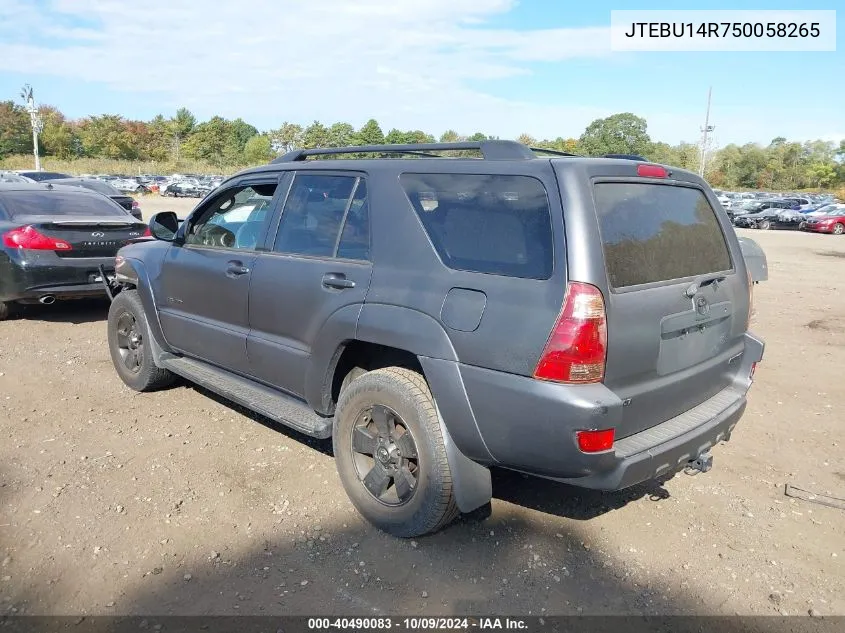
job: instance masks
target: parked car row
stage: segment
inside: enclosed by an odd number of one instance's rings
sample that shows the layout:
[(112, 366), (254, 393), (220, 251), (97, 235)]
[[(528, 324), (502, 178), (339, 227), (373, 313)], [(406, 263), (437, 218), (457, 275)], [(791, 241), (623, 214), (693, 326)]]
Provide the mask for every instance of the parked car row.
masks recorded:
[(820, 205), (811, 204), (796, 209), (793, 202), (789, 199), (755, 202), (749, 203), (738, 209), (736, 214), (731, 214), (734, 226), (742, 228), (751, 228), (764, 230), (775, 229), (793, 229), (829, 233), (840, 235), (845, 233), (845, 204), (835, 203)]

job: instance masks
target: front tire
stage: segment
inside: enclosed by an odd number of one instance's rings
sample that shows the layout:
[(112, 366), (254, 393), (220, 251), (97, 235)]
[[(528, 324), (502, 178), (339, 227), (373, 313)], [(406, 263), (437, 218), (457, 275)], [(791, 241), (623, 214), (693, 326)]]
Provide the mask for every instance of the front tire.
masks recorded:
[(762, 230), (769, 230), (771, 227), (771, 222), (768, 220), (762, 220), (762, 221), (758, 223), (758, 228)]
[(418, 372), (398, 367), (388, 367), (363, 374), (350, 382), (341, 392), (335, 415), (333, 438), (334, 453), (340, 479), (353, 505), (367, 520), (380, 529), (395, 536), (407, 538), (435, 532), (450, 523), (458, 514), (452, 487), (452, 479), (438, 417), (433, 398), (425, 379)]
[(157, 367), (154, 363), (148, 339), (149, 331), (146, 316), (137, 291), (130, 288), (119, 293), (110, 306), (107, 325), (109, 349), (112, 361), (120, 378), (128, 387), (139, 392), (156, 390), (168, 386), (173, 382), (174, 376), (170, 371)]

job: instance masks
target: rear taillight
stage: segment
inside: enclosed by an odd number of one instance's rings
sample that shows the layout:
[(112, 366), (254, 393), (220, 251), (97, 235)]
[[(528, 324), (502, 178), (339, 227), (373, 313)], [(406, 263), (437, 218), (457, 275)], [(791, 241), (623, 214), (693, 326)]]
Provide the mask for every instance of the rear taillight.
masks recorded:
[(31, 226), (24, 226), (7, 232), (3, 234), (3, 243), (5, 247), (32, 250), (41, 250), (64, 251), (72, 250), (71, 245), (64, 240), (47, 236), (41, 233)]
[(613, 447), (615, 433), (614, 429), (576, 431), (576, 437), (579, 450), (585, 453), (594, 453), (609, 450)]
[(637, 167), (637, 175), (641, 177), (668, 178), (668, 171), (663, 167), (659, 165), (647, 164), (639, 164)]
[(142, 235), (144, 237), (152, 237), (152, 233), (150, 228), (148, 225)]
[(756, 371), (756, 368), (758, 364), (759, 363), (756, 362), (752, 363), (750, 372), (749, 379), (753, 379), (754, 375)]
[(534, 377), (538, 379), (566, 383), (580, 384), (601, 382), (604, 378), (607, 344), (607, 326), (604, 300), (600, 290), (594, 286), (580, 282), (570, 282), (567, 287), (563, 308), (550, 335), (534, 373)]

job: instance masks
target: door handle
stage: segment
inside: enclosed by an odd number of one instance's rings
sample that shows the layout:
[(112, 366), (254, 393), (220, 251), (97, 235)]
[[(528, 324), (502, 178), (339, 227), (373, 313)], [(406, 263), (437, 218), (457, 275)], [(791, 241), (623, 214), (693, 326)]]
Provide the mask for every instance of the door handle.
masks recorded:
[(228, 261), (226, 271), (227, 276), (235, 277), (247, 274), (250, 272), (250, 269), (242, 264), (242, 262), (238, 261)]
[(327, 288), (342, 289), (346, 289), (355, 287), (355, 282), (346, 278), (345, 274), (339, 273), (328, 273), (322, 276), (322, 285)]

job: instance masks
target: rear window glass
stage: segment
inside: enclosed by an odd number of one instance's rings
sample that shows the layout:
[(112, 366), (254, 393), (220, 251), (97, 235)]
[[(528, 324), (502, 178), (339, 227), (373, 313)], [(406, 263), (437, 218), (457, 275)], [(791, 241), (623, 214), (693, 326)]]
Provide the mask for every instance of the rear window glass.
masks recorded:
[(595, 199), (609, 280), (613, 287), (620, 288), (730, 270), (732, 266), (727, 244), (712, 207), (700, 190), (689, 187), (632, 183), (598, 183), (595, 187)]
[(11, 217), (35, 215), (50, 216), (114, 216), (123, 217), (127, 215), (126, 211), (106, 197), (81, 190), (77, 193), (53, 191), (11, 191), (0, 194), (0, 202)]
[(524, 278), (549, 279), (553, 266), (553, 243), (549, 203), (545, 188), (539, 180), (525, 176), (405, 173), (400, 176), (402, 186), (442, 261), (448, 267), (459, 270)]

